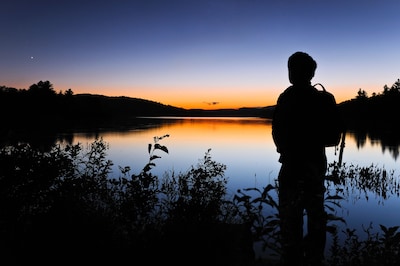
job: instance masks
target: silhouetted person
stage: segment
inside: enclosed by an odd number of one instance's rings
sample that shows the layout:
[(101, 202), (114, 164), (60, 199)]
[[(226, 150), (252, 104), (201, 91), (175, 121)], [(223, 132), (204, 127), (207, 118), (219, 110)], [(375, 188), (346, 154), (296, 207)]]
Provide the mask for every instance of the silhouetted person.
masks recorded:
[[(282, 165), (278, 177), (279, 185), (279, 213), (281, 221), (281, 227), (282, 261), (283, 265), (322, 265), (326, 239), (326, 213), (324, 207), (324, 194), (325, 190), (324, 181), (327, 165), (325, 146), (321, 140), (320, 121), (322, 115), (318, 108), (318, 90), (311, 85), (311, 80), (314, 76), (317, 65), (313, 58), (304, 52), (297, 52), (289, 57), (288, 63), (289, 80), (292, 85), (285, 90), (278, 98), (272, 123), (272, 134), (277, 150), (280, 155), (279, 161)], [(305, 210), (307, 215), (307, 235), (303, 238), (303, 216)]]

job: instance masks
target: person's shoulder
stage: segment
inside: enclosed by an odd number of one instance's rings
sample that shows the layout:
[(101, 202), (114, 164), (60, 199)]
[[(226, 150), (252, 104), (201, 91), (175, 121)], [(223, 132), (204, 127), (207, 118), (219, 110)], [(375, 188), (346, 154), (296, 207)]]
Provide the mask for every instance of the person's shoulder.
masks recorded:
[(287, 99), (291, 97), (288, 95), (292, 94), (290, 92), (290, 87), (287, 88), (278, 96), (277, 101), (277, 105), (280, 106), (284, 104), (286, 101), (287, 103)]
[(287, 97), (291, 94), (293, 93), (294, 89), (294, 87), (292, 86), (290, 86), (286, 88), (279, 96), (279, 98), (283, 98)]

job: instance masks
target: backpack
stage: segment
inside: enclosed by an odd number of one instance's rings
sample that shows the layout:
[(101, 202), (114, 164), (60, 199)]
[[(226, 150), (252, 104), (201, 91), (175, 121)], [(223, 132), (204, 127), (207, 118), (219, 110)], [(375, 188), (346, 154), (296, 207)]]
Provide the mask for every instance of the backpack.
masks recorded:
[(317, 90), (318, 104), (320, 111), (321, 116), (320, 124), (321, 132), (318, 133), (321, 134), (321, 139), (325, 147), (338, 146), (341, 139), (344, 131), (344, 124), (336, 103), (334, 96), (326, 90), (322, 84), (318, 83), (313, 85), (315, 89), (318, 84), (323, 90)]

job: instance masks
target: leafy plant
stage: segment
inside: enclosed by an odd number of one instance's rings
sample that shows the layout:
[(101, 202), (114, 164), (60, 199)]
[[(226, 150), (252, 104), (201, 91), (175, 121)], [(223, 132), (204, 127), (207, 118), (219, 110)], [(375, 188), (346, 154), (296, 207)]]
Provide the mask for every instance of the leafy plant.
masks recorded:
[(167, 172), (162, 180), (161, 190), (164, 195), (162, 202), (170, 221), (174, 223), (206, 223), (218, 221), (222, 212), (221, 207), (224, 203), (226, 192), (227, 179), (224, 177), (225, 165), (216, 162), (211, 159), (210, 148), (205, 154), (203, 158), (197, 165), (197, 167), (192, 166), (188, 172), (168, 175)]

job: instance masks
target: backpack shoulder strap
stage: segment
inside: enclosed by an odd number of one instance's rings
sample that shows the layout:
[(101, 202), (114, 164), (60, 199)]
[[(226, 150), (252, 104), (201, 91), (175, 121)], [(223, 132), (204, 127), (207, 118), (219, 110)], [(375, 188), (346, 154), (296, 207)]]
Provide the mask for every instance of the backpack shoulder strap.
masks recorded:
[(326, 90), (324, 86), (320, 83), (317, 83), (313, 85), (313, 87), (317, 88), (315, 87), (319, 85), (325, 93), (326, 91)]
[[(319, 93), (319, 95), (322, 95), (322, 97), (331, 98), (330, 102), (331, 101), (335, 103), (333, 104), (336, 104), (336, 101), (332, 93), (328, 92), (325, 88), (321, 83), (317, 83), (313, 85), (314, 89), (315, 87)], [(317, 87), (318, 86), (319, 86), (323, 89), (322, 90), (318, 90)]]

